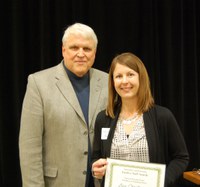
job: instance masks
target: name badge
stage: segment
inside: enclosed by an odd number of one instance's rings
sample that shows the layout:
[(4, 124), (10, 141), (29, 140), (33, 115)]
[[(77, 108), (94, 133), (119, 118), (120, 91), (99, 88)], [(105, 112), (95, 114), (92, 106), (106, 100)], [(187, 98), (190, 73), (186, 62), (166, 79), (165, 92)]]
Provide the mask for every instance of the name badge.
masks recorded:
[(110, 130), (110, 128), (102, 128), (101, 131), (101, 140), (107, 140), (108, 135)]

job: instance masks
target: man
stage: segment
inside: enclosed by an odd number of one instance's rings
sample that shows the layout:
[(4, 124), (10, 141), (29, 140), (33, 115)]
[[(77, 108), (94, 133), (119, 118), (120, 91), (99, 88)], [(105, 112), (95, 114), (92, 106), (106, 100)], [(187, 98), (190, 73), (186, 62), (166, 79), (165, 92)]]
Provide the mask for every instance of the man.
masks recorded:
[(20, 156), (20, 162), (22, 175), (23, 187), (90, 187), (94, 185), (90, 173), (90, 162), (94, 131), (94, 124), (97, 113), (106, 107), (107, 99), (107, 87), (108, 77), (107, 73), (92, 68), (95, 58), (98, 40), (94, 32), (89, 26), (79, 23), (75, 23), (67, 28), (64, 33), (62, 40), (63, 45), (62, 48), (63, 59), (61, 63), (54, 67), (29, 75), (27, 87), (23, 103), (21, 119), (21, 123), (19, 140)]

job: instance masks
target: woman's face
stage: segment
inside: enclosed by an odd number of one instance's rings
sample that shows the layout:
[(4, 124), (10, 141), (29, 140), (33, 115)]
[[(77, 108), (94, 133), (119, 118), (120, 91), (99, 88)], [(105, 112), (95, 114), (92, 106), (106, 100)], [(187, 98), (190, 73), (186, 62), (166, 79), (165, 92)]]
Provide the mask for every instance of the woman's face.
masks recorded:
[(114, 86), (116, 91), (121, 98), (122, 100), (127, 99), (137, 99), (137, 95), (139, 88), (139, 75), (137, 72), (130, 68), (124, 65), (118, 64), (116, 64), (116, 66), (114, 70), (113, 75)]

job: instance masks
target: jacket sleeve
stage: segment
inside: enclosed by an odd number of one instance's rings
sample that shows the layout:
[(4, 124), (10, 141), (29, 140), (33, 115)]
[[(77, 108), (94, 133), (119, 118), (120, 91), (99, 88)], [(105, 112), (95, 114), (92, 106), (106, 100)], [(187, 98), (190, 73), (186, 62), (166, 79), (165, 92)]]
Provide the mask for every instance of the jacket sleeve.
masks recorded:
[(161, 109), (159, 114), (158, 117), (159, 132), (161, 143), (163, 147), (166, 166), (166, 174), (165, 183), (167, 187), (174, 183), (183, 173), (187, 167), (187, 166), (189, 162), (189, 156), (185, 141), (181, 131), (174, 116), (171, 112), (171, 111), (165, 108), (164, 108), (162, 109)]
[(30, 75), (28, 79), (27, 89), (25, 95), (23, 103), (22, 109), (19, 139), (19, 145), (20, 161), (21, 171), (22, 175), (23, 187), (44, 187), (43, 169), (42, 158), (42, 145), (43, 123), (43, 111), (42, 100), (35, 81), (33, 75)]
[(101, 142), (101, 132), (102, 124), (103, 124), (106, 122), (103, 120), (105, 111), (104, 109), (103, 111), (99, 112), (96, 118), (94, 132), (94, 141), (93, 145), (92, 158), (92, 163), (97, 160), (103, 157), (102, 152), (101, 147), (102, 149)]

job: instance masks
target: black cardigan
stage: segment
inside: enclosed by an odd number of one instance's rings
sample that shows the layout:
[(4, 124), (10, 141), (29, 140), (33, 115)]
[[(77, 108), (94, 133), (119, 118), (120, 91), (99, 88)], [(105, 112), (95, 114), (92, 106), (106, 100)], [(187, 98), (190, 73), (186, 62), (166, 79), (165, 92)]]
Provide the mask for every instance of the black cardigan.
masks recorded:
[[(149, 149), (149, 155), (151, 163), (159, 163), (166, 164), (165, 187), (168, 187), (175, 183), (176, 180), (182, 175), (186, 168), (189, 162), (189, 156), (185, 142), (183, 136), (174, 116), (169, 109), (161, 106), (156, 105), (143, 115), (146, 135)], [(120, 109), (115, 113), (115, 118), (113, 119), (109, 117), (105, 114), (105, 110), (100, 112), (97, 116), (95, 126), (95, 132), (92, 158), (93, 162), (100, 158), (105, 158), (110, 157), (110, 153), (111, 145), (117, 120), (119, 115)], [(106, 140), (101, 140), (101, 128), (110, 128), (108, 136)]]

